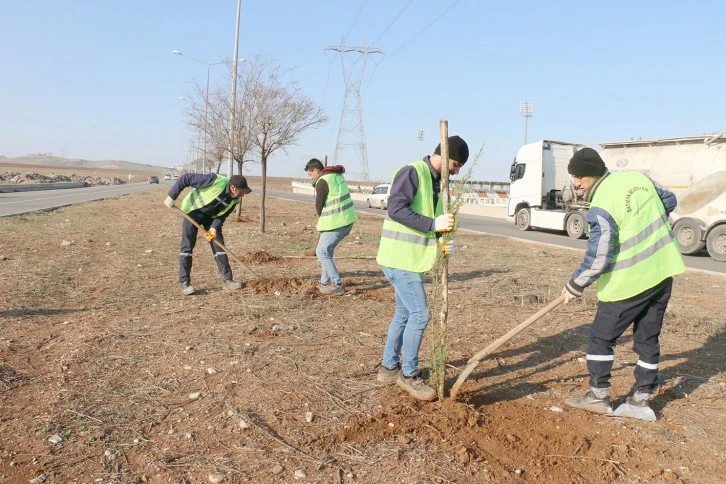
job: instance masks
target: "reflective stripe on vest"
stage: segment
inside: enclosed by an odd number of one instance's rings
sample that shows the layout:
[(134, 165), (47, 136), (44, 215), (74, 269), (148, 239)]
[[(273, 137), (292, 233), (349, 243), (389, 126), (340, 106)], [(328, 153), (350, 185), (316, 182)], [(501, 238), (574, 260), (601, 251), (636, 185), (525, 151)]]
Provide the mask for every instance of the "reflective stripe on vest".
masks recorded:
[[(384, 220), (377, 258), (377, 262), (382, 266), (394, 268), (420, 273), (428, 271), (433, 267), (437, 253), (435, 231), (423, 232), (408, 227), (393, 220), (387, 215)], [(441, 198), (434, 209), (433, 203), (434, 191), (429, 166), (423, 161), (418, 161), (411, 164), (416, 170), (418, 177), (418, 189), (410, 206), (413, 212), (432, 218), (442, 213)]]
[(317, 231), (328, 231), (337, 229), (354, 223), (358, 218), (349, 191), (347, 184), (341, 174), (337, 173), (330, 173), (319, 177), (327, 182), (328, 188), (328, 195), (318, 220), (317, 227)]
[(230, 202), (226, 202), (224, 198), (220, 196), (226, 188), (229, 182), (229, 178), (217, 174), (215, 181), (211, 186), (203, 188), (194, 188), (184, 199), (181, 206), (181, 210), (186, 213), (203, 208), (216, 200), (221, 204), (220, 210), (212, 218), (220, 217), (227, 214), (239, 203), (239, 199), (234, 199)]
[(598, 207), (608, 212), (616, 222), (619, 229), (615, 248), (615, 252), (611, 265), (597, 280), (598, 299), (602, 301), (619, 301), (635, 296), (655, 286), (665, 279), (685, 271), (685, 266), (679, 249), (667, 220), (665, 210), (653, 184), (648, 177), (638, 172), (618, 172), (609, 174), (602, 182), (593, 195), (591, 207)]

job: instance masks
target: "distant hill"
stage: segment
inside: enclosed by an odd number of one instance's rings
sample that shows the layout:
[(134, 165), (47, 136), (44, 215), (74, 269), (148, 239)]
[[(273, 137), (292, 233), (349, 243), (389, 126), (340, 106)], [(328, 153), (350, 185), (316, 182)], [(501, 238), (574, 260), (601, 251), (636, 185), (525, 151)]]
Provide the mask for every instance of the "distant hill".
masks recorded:
[(164, 167), (150, 165), (117, 160), (89, 160), (37, 155), (30, 155), (18, 157), (9, 157), (0, 155), (0, 165), (24, 166), (33, 167), (64, 168), (94, 170), (116, 170), (132, 172), (146, 172), (157, 174), (166, 170)]

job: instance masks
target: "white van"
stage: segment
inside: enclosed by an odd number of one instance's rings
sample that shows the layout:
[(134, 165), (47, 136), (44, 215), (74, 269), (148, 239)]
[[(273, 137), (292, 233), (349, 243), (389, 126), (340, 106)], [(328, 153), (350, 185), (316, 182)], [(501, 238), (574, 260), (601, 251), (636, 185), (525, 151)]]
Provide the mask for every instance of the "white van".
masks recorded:
[(387, 207), (388, 200), (391, 184), (382, 184), (374, 187), (373, 191), (371, 192), (367, 198), (368, 207), (378, 207), (384, 211)]

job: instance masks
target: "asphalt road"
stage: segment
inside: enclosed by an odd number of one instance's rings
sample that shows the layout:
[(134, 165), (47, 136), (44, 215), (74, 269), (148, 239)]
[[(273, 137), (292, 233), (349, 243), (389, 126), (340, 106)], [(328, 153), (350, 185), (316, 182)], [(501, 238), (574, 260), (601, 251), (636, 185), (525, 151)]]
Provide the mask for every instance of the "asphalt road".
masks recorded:
[(144, 182), (130, 184), (69, 189), (27, 191), (23, 192), (0, 193), (0, 216), (5, 216), (60, 207), (78, 203), (115, 197), (135, 192), (157, 188), (161, 185)]
[[(587, 243), (586, 239), (576, 240), (559, 233), (539, 230), (521, 231), (512, 223), (504, 219), (461, 214), (460, 228), (471, 231), (530, 241), (560, 247), (578, 249), (584, 253)], [(701, 254), (693, 256), (684, 256), (685, 263), (688, 268), (722, 274), (726, 274), (726, 262), (719, 262), (711, 259), (705, 251)], [(267, 191), (269, 196), (304, 202), (312, 204), (314, 201), (312, 195), (300, 194), (295, 194), (287, 192)], [(385, 211), (375, 208), (367, 208), (367, 204), (362, 201), (355, 201), (357, 211), (383, 216)]]
[[(5, 216), (65, 206), (83, 202), (115, 197), (139, 191), (143, 191), (160, 187), (160, 185), (144, 182), (115, 186), (93, 187), (74, 189), (64, 189), (58, 190), (0, 193), (0, 216)], [(508, 237), (561, 247), (566, 247), (585, 251), (586, 240), (575, 240), (561, 234), (542, 231), (520, 231), (511, 223), (505, 220), (496, 218), (470, 215), (461, 215), (460, 229)], [(683, 256), (688, 268), (707, 271), (726, 275), (726, 263), (715, 261), (705, 254), (694, 256)], [(311, 195), (267, 190), (268, 196), (312, 204), (314, 200)], [(383, 216), (384, 211), (374, 208), (367, 208), (366, 203), (362, 201), (355, 201), (356, 209), (362, 212)]]

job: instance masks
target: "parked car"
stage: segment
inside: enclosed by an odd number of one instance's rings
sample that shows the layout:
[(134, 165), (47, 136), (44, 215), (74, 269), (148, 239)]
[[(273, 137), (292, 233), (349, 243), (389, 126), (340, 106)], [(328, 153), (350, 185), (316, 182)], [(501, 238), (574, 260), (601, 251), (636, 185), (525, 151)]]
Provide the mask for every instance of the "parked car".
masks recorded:
[(153, 183), (159, 184), (159, 178), (156, 176), (151, 176), (148, 178), (148, 182), (151, 184), (155, 184)]
[(384, 211), (387, 207), (388, 200), (391, 184), (382, 184), (374, 187), (373, 191), (369, 195), (367, 199), (368, 207), (378, 207)]

